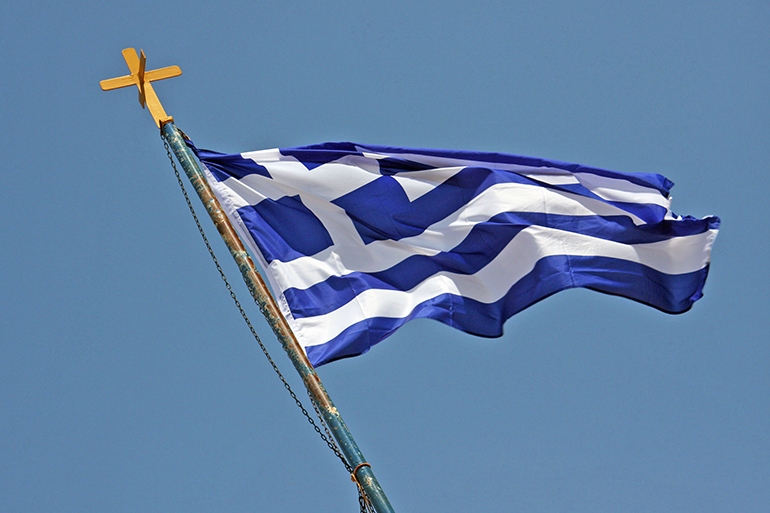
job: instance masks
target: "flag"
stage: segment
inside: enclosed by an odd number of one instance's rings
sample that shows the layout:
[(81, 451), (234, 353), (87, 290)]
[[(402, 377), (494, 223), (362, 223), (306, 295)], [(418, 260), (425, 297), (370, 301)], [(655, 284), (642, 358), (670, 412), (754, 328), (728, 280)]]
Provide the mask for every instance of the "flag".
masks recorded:
[(581, 287), (629, 298), (669, 313), (685, 312), (701, 297), (710, 262), (710, 251), (721, 221), (716, 217), (697, 218), (677, 216), (670, 210), (672, 182), (659, 174), (625, 173), (509, 154), (399, 148), (342, 143), (265, 150), (229, 155), (196, 148), (188, 141), (203, 165), (210, 184), (243, 241), (262, 264), (282, 312), (314, 366), (363, 353), (412, 318), (432, 318), (469, 333), (490, 337), (501, 336), (504, 322), (518, 312), (560, 290)]

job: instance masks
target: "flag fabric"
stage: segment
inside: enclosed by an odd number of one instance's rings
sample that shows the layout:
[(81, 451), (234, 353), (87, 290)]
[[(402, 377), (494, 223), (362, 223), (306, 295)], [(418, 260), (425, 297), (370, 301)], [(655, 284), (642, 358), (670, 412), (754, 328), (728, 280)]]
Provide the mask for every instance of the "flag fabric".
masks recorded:
[(669, 191), (673, 183), (659, 174), (624, 173), (547, 160), (505, 154), (399, 148), (340, 143), (267, 150), (231, 155), (196, 149), (190, 141), (218, 198), (246, 245), (263, 265), (282, 312), (314, 366), (363, 353), (412, 318), (432, 318), (469, 333), (490, 337), (501, 336), (504, 322), (518, 312), (560, 290), (581, 287), (629, 298), (669, 313), (685, 312), (701, 297), (709, 267), (710, 253), (720, 222), (717, 217), (696, 218), (678, 216), (671, 212)]

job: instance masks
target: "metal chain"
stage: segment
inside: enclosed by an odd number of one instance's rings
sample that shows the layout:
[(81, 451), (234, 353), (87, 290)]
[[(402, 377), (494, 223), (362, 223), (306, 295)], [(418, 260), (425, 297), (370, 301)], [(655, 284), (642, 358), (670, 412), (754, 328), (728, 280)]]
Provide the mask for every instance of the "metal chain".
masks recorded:
[[(200, 234), (217, 269), (231, 297), (252, 334), (271, 366), (298, 407), (320, 437), (342, 462), (349, 474), (354, 470), (346, 460), (339, 449), (329, 431), (314, 401), (310, 398), (313, 406), (327, 434), (325, 435), (302, 404), (278, 368), (265, 346), (262, 342), (246, 313), (240, 303), (216, 257), (194, 209), (178, 170), (172, 157), (168, 142), (161, 131), (161, 136), (170, 161), (186, 202)], [(359, 486), (359, 501), (361, 504), (361, 492)], [(261, 310), (264, 314), (264, 307), (258, 304)]]
[(371, 502), (366, 495), (362, 487), (356, 482), (358, 489), (358, 494), (360, 510), (361, 513), (376, 513), (375, 509)]

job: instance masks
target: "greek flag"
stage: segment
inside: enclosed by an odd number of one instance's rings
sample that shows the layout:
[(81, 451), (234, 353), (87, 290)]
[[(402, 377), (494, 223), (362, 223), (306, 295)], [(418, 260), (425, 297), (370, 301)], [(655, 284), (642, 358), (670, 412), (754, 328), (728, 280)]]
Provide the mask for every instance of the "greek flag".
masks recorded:
[(255, 257), (261, 261), (282, 311), (313, 366), (364, 353), (410, 319), (428, 317), (475, 335), (500, 337), (504, 322), (518, 312), (560, 290), (582, 287), (633, 299), (669, 313), (686, 312), (701, 295), (709, 267), (710, 253), (720, 222), (717, 217), (698, 218), (677, 216), (670, 210), (670, 181), (658, 174), (622, 173), (573, 164), (505, 154), (399, 148), (340, 143), (267, 150), (231, 155), (196, 149), (189, 143), (205, 167), (205, 173), (228, 216)]

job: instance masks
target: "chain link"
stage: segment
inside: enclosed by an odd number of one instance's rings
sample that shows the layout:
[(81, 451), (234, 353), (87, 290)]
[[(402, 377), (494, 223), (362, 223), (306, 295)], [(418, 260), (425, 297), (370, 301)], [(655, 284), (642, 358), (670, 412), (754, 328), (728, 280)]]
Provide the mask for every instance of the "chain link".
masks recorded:
[[(326, 433), (324, 434), (298, 398), (278, 368), (256, 331), (239, 301), (215, 255), (192, 204), (171, 153), (168, 142), (161, 131), (161, 138), (186, 202), (200, 234), (215, 265), (230, 295), (253, 336), (278, 377), (302, 413), (321, 438), (340, 460), (348, 472), (352, 473), (353, 469), (345, 459), (333, 438), (314, 400), (310, 397), (311, 403)], [(261, 312), (265, 313), (265, 307), (257, 302)], [(362, 503), (361, 492), (359, 487), (359, 502)], [(368, 501), (365, 495), (364, 500)]]

